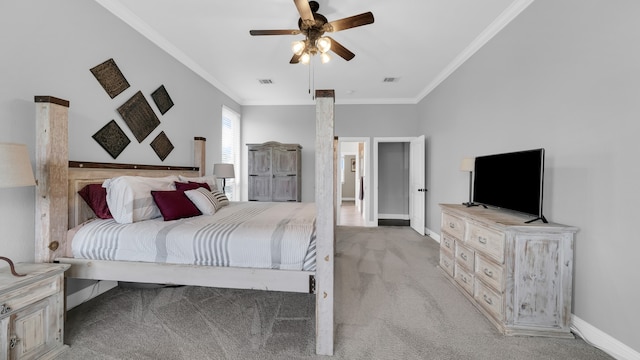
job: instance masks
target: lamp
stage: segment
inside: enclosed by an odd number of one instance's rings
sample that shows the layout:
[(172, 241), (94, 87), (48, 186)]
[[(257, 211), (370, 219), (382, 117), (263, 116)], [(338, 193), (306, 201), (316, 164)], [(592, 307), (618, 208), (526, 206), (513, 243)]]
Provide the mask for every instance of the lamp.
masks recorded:
[(226, 179), (229, 178), (235, 178), (235, 175), (234, 168), (233, 164), (219, 163), (218, 164), (214, 164), (213, 170), (213, 174), (218, 178), (224, 179), (223, 180), (223, 192), (225, 192), (226, 183)]
[[(0, 143), (0, 188), (5, 188), (29, 186), (35, 186), (35, 181), (28, 152), (27, 146), (23, 144), (4, 143)], [(25, 274), (18, 274), (15, 269), (13, 262), (7, 257), (0, 256), (0, 260), (4, 260), (9, 264), (12, 275), (17, 276), (25, 276)]]
[(469, 172), (469, 200), (467, 203), (463, 203), (463, 205), (466, 205), (467, 207), (478, 206), (472, 202), (472, 176), (474, 169), (475, 162), (475, 158), (464, 158), (461, 163), (460, 170), (463, 171)]
[(312, 56), (320, 53), (321, 57), (322, 63), (326, 63), (330, 61), (331, 57), (327, 53), (331, 48), (331, 39), (328, 37), (321, 37), (322, 32), (316, 31), (308, 31), (306, 39), (292, 42), (292, 51), (295, 55), (300, 56), (300, 62), (304, 64), (308, 64)]

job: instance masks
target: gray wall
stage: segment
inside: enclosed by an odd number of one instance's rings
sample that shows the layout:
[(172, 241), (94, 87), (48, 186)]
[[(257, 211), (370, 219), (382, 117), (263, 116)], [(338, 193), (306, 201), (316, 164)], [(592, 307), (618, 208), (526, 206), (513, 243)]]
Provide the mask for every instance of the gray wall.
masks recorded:
[(395, 142), (380, 142), (378, 145), (378, 211), (379, 219), (396, 219), (401, 218), (404, 214), (408, 220), (409, 213), (409, 143)]
[(640, 250), (637, 230), (634, 225), (638, 220), (640, 197), (637, 184), (640, 174), (636, 161), (639, 153), (640, 75), (640, 1), (537, 0), (419, 104), (420, 132), (427, 134), (427, 180), (428, 194), (427, 227), (439, 233), (439, 203), (466, 202), (468, 190), (468, 174), (458, 170), (463, 157), (542, 147), (546, 148), (546, 164), (544, 212), (548, 220), (580, 227), (575, 244), (575, 279), (573, 314), (634, 349), (640, 352), (640, 312), (637, 305), (640, 298), (640, 277), (633, 265)]
[[(208, 139), (208, 173), (211, 173), (213, 162), (221, 157), (219, 149), (221, 109), (223, 104), (240, 112), (241, 106), (176, 61), (93, 1), (79, 0), (56, 1), (36, 0), (27, 2), (14, 0), (0, 2), (0, 48), (3, 54), (0, 69), (0, 141), (24, 143), (29, 147), (32, 163), (35, 163), (35, 95), (49, 95), (69, 100), (69, 159), (89, 161), (179, 165), (191, 165), (193, 161), (193, 137), (198, 135)], [(34, 261), (34, 187), (13, 189), (0, 189), (0, 246), (3, 254), (19, 262)], [(162, 124), (139, 145), (115, 109), (138, 90), (142, 91), (150, 105), (156, 108), (149, 94), (164, 84), (175, 105), (164, 116), (155, 110)], [(89, 70), (109, 58), (113, 58), (132, 87), (113, 99), (108, 96)], [(120, 156), (115, 160), (90, 137), (111, 119), (116, 120), (132, 141)], [(163, 163), (149, 146), (150, 141), (161, 131), (165, 131), (175, 148)]]
[(352, 161), (355, 161), (356, 157), (355, 155), (345, 155), (344, 158), (344, 166), (343, 170), (344, 174), (344, 181), (342, 185), (341, 193), (342, 199), (350, 199), (355, 200), (356, 195), (355, 192), (355, 180), (356, 182), (355, 176), (356, 172), (352, 170)]

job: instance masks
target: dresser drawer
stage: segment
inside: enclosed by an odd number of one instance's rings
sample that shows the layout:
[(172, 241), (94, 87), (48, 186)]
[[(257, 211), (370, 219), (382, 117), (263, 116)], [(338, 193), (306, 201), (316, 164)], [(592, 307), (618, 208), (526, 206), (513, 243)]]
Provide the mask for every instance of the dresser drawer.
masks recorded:
[(503, 299), (502, 295), (498, 293), (491, 289), (480, 281), (476, 281), (474, 288), (474, 297), (476, 301), (496, 319), (501, 321), (504, 320), (503, 311), (504, 313)]
[(454, 274), (455, 273), (454, 279), (469, 295), (473, 296), (474, 290), (474, 279), (473, 274), (462, 267), (456, 263), (455, 268)]
[(460, 218), (447, 213), (443, 213), (442, 218), (441, 229), (456, 237), (458, 239), (463, 239), (465, 231), (465, 224), (464, 220)]
[(456, 241), (455, 238), (454, 238), (447, 234), (443, 232), (442, 235), (440, 245), (441, 249), (446, 251), (449, 252), (452, 257), (455, 251), (455, 245)]
[(468, 232), (467, 243), (471, 246), (492, 258), (500, 263), (504, 263), (504, 258), (505, 238), (504, 233), (492, 230), (488, 228), (472, 223), (468, 225)]
[(32, 303), (61, 291), (63, 278), (61, 274), (57, 276), (48, 278), (23, 287), (2, 295), (0, 298), (0, 306), (2, 309), (2, 315), (12, 313)]
[(504, 285), (503, 270), (502, 266), (500, 266), (488, 260), (482, 256), (476, 253), (475, 262), (475, 274), (476, 278), (480, 279), (490, 286), (495, 290), (500, 293), (504, 293)]
[(455, 247), (455, 259), (456, 263), (464, 267), (468, 270), (472, 272), (474, 271), (474, 251), (470, 248), (461, 244), (460, 242), (456, 242)]
[(449, 253), (442, 249), (441, 248), (440, 255), (440, 266), (449, 276), (453, 277), (454, 275), (454, 263), (453, 259)]

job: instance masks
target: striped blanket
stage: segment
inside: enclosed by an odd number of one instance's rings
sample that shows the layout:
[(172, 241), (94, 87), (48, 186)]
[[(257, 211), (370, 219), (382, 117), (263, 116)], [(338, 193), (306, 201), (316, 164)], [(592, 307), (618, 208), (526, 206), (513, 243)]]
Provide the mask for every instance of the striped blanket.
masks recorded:
[(107, 220), (97, 219), (87, 223), (77, 229), (71, 245), (73, 256), (77, 258), (100, 260), (113, 260), (205, 265), (315, 271), (315, 203), (232, 202), (212, 215), (169, 221), (159, 218), (128, 224), (120, 224), (111, 219)]

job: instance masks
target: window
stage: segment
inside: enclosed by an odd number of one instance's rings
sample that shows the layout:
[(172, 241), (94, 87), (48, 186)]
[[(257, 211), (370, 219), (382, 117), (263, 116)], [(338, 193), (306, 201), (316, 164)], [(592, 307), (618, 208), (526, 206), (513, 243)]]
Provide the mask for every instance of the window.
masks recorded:
[(230, 200), (239, 201), (240, 199), (241, 185), (240, 181), (241, 177), (240, 130), (240, 115), (227, 107), (223, 106), (222, 110), (221, 133), (221, 163), (229, 163), (234, 165), (235, 178), (231, 179), (226, 179), (225, 184), (225, 191)]

